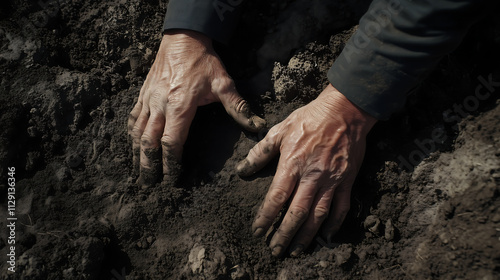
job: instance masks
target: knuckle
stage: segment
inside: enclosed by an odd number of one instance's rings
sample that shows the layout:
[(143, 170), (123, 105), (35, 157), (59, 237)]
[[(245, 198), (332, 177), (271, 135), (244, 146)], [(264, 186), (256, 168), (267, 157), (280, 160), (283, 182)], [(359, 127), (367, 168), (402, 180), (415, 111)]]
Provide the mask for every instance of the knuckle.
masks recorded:
[(180, 146), (179, 145), (178, 141), (174, 139), (175, 138), (170, 135), (163, 135), (160, 141), (162, 146), (166, 148), (174, 148), (178, 146)]
[(257, 213), (254, 219), (252, 227), (266, 227), (273, 223), (275, 217), (272, 217), (272, 215), (270, 215), (268, 211), (265, 210), (264, 205), (263, 203), (257, 212)]
[(143, 107), (143, 103), (142, 98), (138, 98), (138, 99), (132, 110), (132, 112), (138, 111), (139, 110)]
[(321, 206), (317, 206), (314, 212), (315, 219), (317, 219), (319, 221), (323, 221), (327, 218), (329, 214), (329, 210), (325, 207)]
[(275, 187), (270, 191), (268, 200), (274, 205), (282, 205), (286, 202), (288, 198), (288, 194), (286, 191), (279, 187)]
[(128, 120), (129, 124), (131, 122), (135, 122), (137, 119), (136, 113), (135, 115), (134, 112), (130, 112), (128, 116)]
[(266, 135), (263, 140), (266, 143), (270, 145), (274, 145), (280, 143), (283, 138), (283, 127), (282, 123), (280, 123), (275, 125), (268, 130)]
[(266, 141), (273, 141), (278, 133), (279, 133), (280, 129), (280, 125), (278, 124), (271, 127), (267, 133), (266, 138), (265, 136)]
[(267, 226), (273, 222), (275, 217), (271, 217), (267, 212), (262, 212), (264, 211), (260, 210), (259, 211), (256, 217), (255, 216), (254, 224), (255, 228), (257, 226)]
[(252, 157), (260, 157), (271, 152), (272, 148), (271, 145), (269, 145), (265, 143), (259, 143), (253, 147), (249, 152), (249, 155)]
[(299, 206), (295, 206), (292, 208), (290, 208), (290, 216), (294, 219), (292, 220), (300, 222), (306, 220), (309, 214), (309, 210), (303, 207)]
[(161, 144), (165, 146), (169, 146), (173, 141), (172, 142), (172, 137), (169, 135), (163, 135), (161, 139)]
[(236, 113), (240, 114), (244, 114), (246, 118), (250, 117), (250, 111), (247, 103), (246, 100), (245, 100), (238, 96), (234, 97), (236, 99), (234, 102), (235, 109)]
[(249, 152), (247, 158), (249, 158), (254, 159), (259, 157), (262, 155), (257, 151), (261, 150), (256, 146), (252, 148)]
[(215, 92), (226, 93), (231, 91), (235, 89), (235, 85), (233, 79), (228, 76), (223, 76), (216, 78), (212, 81), (212, 85), (213, 89)]
[(132, 129), (130, 133), (130, 135), (131, 135), (133, 139), (140, 139), (142, 135), (142, 132), (140, 128), (136, 125), (132, 128)]
[(288, 243), (293, 237), (293, 232), (292, 232), (288, 229), (286, 229), (282, 226), (280, 226), (276, 232), (277, 235), (279, 240), (275, 243)]
[(140, 138), (141, 147), (142, 145), (145, 148), (150, 148), (154, 146), (155, 142), (153, 138), (149, 135), (147, 134), (143, 134)]
[(136, 117), (130, 113), (128, 118), (127, 127), (129, 134), (132, 134), (132, 132), (134, 128), (137, 118), (138, 117)]

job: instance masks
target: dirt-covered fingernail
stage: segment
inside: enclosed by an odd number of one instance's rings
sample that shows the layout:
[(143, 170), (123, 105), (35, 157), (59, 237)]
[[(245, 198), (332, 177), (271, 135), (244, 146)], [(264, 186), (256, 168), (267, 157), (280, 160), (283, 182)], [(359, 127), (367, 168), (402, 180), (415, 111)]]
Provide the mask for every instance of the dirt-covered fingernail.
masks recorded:
[(292, 257), (296, 257), (303, 251), (304, 247), (303, 245), (299, 244), (297, 245), (296, 245), (290, 250), (290, 254)]
[(257, 132), (263, 129), (267, 126), (267, 122), (263, 119), (255, 115), (254, 115), (250, 118), (251, 122), (251, 127), (255, 129)]
[(283, 246), (279, 245), (277, 245), (272, 248), (272, 255), (276, 257), (278, 257), (282, 254), (283, 250)]
[(263, 236), (265, 232), (264, 233), (264, 229), (259, 227), (260, 228), (255, 229), (253, 234), (254, 236), (255, 237), (259, 237)]
[(241, 161), (240, 161), (236, 167), (236, 171), (239, 176), (249, 176), (253, 174), (252, 166), (248, 160), (249, 159), (245, 159)]
[(159, 148), (148, 148), (143, 150), (143, 155), (145, 158), (140, 165), (140, 176), (138, 180), (138, 184), (144, 188), (150, 187), (155, 185), (159, 180), (161, 176), (162, 171), (162, 167), (161, 152)]
[(140, 175), (137, 181), (138, 185), (145, 189), (151, 187), (155, 185), (159, 178), (159, 174), (153, 170), (152, 169), (148, 169), (142, 168), (140, 172)]

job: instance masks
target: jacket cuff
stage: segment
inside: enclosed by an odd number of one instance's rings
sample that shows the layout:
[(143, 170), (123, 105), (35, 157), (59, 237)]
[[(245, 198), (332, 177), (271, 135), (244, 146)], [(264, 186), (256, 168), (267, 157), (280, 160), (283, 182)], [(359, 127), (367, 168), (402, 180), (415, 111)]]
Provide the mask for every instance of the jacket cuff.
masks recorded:
[(227, 44), (235, 28), (241, 12), (243, 0), (220, 0), (208, 1), (186, 0), (171, 0), (168, 5), (167, 11), (164, 22), (163, 31), (174, 29), (186, 29), (200, 32), (219, 42)]
[(369, 114), (380, 120), (386, 120), (395, 112), (400, 110), (404, 107), (407, 93), (417, 85), (432, 69), (444, 55), (454, 50), (460, 43), (471, 24), (477, 20), (485, 9), (487, 1), (475, 0), (443, 0), (439, 1), (427, 0), (416, 1), (402, 0), (375, 0), (360, 21), (358, 29), (348, 42), (328, 73), (329, 82), (352, 102)]

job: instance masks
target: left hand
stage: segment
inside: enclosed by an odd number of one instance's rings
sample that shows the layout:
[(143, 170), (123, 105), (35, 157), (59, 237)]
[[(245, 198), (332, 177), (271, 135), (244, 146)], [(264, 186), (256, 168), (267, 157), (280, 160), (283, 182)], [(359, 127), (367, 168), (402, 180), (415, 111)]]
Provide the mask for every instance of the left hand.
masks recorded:
[(324, 222), (322, 233), (329, 241), (340, 227), (349, 209), (351, 188), (363, 160), (366, 136), (377, 120), (354, 105), (330, 84), (314, 101), (295, 111), (283, 121), (271, 128), (266, 137), (252, 148), (246, 158), (237, 165), (237, 172), (242, 176), (251, 175), (263, 167), (277, 154), (281, 153), (276, 173), (265, 199), (259, 209), (252, 227), (255, 236), (263, 236), (272, 225), (285, 203), (291, 198), (290, 205), (281, 224), (271, 240), (270, 247), (274, 256), (281, 256), (289, 246), (291, 255), (296, 256), (308, 246)]
[(138, 184), (144, 187), (153, 186), (160, 179), (163, 172), (165, 182), (175, 173), (180, 162), (191, 123), (199, 106), (203, 106), (215, 102), (221, 102), (228, 113), (241, 125), (250, 131), (256, 132), (265, 127), (265, 121), (252, 113), (246, 101), (239, 95), (233, 82), (215, 51), (212, 45), (212, 41), (208, 36), (195, 31), (176, 29), (165, 32), (154, 63), (141, 89), (138, 100), (130, 114), (128, 122), (128, 130), (132, 140), (133, 158), (134, 169), (140, 173)]

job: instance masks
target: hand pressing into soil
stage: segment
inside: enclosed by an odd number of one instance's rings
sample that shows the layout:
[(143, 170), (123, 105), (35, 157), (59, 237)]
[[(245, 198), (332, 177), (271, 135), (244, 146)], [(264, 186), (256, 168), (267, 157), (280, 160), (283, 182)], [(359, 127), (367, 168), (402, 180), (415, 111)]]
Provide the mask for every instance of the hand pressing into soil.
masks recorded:
[(295, 111), (283, 121), (272, 128), (263, 140), (251, 149), (246, 159), (238, 164), (237, 171), (242, 176), (251, 175), (263, 167), (277, 154), (281, 153), (276, 173), (265, 199), (259, 209), (252, 227), (255, 236), (263, 236), (272, 225), (285, 203), (290, 199), (290, 204), (283, 220), (271, 240), (270, 245), (274, 256), (281, 256), (289, 246), (291, 255), (296, 256), (307, 247), (322, 226), (322, 233), (330, 243), (331, 238), (339, 229), (349, 209), (351, 188), (362, 162), (365, 150), (365, 137), (377, 120), (354, 105), (330, 84), (317, 98), (309, 104)]
[(138, 100), (131, 112), (128, 121), (128, 132), (132, 139), (133, 147), (133, 164), (136, 172), (139, 171), (138, 183), (144, 187), (151, 186), (159, 180), (163, 171), (164, 178), (175, 172), (180, 161), (190, 126), (198, 106), (202, 106), (215, 102), (221, 102), (227, 111), (240, 125), (251, 131), (258, 131), (265, 126), (265, 121), (253, 114), (250, 110), (246, 102), (237, 92), (233, 81), (227, 73), (219, 58), (213, 49), (211, 39), (200, 33), (184, 30), (165, 32), (156, 59), (141, 89)]

